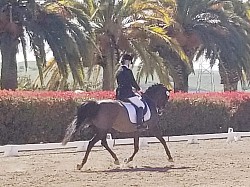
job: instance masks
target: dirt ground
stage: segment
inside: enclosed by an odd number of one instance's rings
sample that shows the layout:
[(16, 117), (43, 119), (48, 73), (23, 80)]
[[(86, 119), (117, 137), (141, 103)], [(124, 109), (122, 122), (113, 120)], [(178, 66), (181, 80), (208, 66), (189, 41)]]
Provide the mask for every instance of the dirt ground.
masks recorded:
[[(157, 187), (161, 186), (168, 187), (189, 187), (193, 186), (206, 187), (250, 187), (250, 138), (243, 138), (242, 141), (227, 143), (225, 139), (213, 140), (199, 140), (199, 144), (187, 144), (187, 142), (167, 142), (175, 162), (171, 163), (168, 162), (162, 145), (158, 143), (142, 147), (132, 163), (126, 165), (122, 164), (119, 166), (114, 165), (111, 157), (108, 152), (101, 148), (97, 148), (91, 153), (88, 161), (81, 171), (76, 170), (76, 164), (81, 161), (84, 152), (74, 152), (74, 150), (23, 152), (17, 157), (6, 157), (0, 156), (0, 186), (3, 187), (15, 186), (20, 187), (80, 187), (84, 186), (93, 187), (121, 187), (126, 186), (135, 187), (139, 186), (148, 187)], [(124, 146), (115, 146), (113, 150), (116, 152), (121, 161), (130, 156), (133, 150), (133, 145), (128, 145)]]

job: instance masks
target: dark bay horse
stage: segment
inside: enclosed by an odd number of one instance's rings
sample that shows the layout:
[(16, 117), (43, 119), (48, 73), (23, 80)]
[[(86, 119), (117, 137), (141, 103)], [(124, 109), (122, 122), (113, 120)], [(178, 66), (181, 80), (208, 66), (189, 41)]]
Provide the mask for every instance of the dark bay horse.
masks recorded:
[[(110, 148), (108, 145), (106, 138), (107, 133), (112, 129), (116, 130), (120, 132), (130, 133), (134, 133), (134, 151), (131, 157), (125, 160), (127, 163), (132, 161), (139, 149), (139, 140), (140, 130), (137, 130), (136, 125), (130, 122), (128, 114), (126, 110), (119, 100), (102, 100), (98, 101), (87, 101), (80, 105), (77, 110), (77, 114), (75, 118), (72, 123), (68, 127), (65, 136), (62, 143), (64, 145), (70, 140), (73, 133), (77, 131), (81, 125), (87, 125), (94, 126), (95, 135), (88, 145), (87, 150), (81, 164), (78, 164), (76, 168), (80, 170), (87, 161), (90, 152), (94, 145), (101, 139), (101, 145), (104, 146), (114, 159), (114, 164), (119, 164), (119, 161), (116, 155)], [(148, 127), (148, 129), (163, 145), (167, 155), (170, 162), (173, 162), (173, 159), (168, 148), (166, 143), (161, 134), (161, 132), (158, 126), (159, 119), (159, 115), (164, 109), (168, 101), (169, 97), (169, 90), (162, 84), (157, 84), (148, 88), (142, 96), (148, 104), (151, 112), (151, 118), (143, 124)]]

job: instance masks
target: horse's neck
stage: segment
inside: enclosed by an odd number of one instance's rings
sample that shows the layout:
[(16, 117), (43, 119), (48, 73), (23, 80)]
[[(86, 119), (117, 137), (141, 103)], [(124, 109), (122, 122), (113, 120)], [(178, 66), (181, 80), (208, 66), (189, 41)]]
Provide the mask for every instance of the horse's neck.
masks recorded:
[(144, 94), (142, 96), (143, 100), (145, 100), (147, 104), (148, 104), (151, 109), (154, 109), (152, 108), (156, 109), (156, 104), (153, 99), (151, 99), (148, 95)]

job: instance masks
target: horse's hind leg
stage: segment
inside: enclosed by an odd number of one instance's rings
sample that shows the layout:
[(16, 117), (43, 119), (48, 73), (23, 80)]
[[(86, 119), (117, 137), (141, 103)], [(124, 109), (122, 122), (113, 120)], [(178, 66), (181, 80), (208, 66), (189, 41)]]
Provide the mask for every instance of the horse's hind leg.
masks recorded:
[(106, 138), (106, 132), (104, 132), (100, 130), (99, 129), (99, 132), (97, 128), (97, 132), (93, 139), (89, 142), (86, 152), (81, 164), (77, 164), (77, 169), (80, 170), (87, 161), (89, 154), (91, 150), (95, 144), (96, 143), (104, 137)]
[(119, 165), (119, 161), (116, 155), (110, 148), (108, 145), (107, 140), (105, 135), (105, 139), (104, 137), (101, 141), (101, 145), (105, 147), (106, 149), (111, 155), (114, 159), (115, 161), (113, 162), (117, 165)]
[(134, 151), (132, 155), (132, 156), (125, 160), (125, 163), (129, 163), (129, 162), (133, 161), (133, 159), (136, 154), (139, 150), (139, 135), (136, 131), (134, 137)]
[(164, 147), (165, 150), (168, 157), (168, 161), (171, 162), (173, 162), (173, 159), (166, 143), (166, 142), (162, 136), (160, 131), (158, 127), (155, 128), (150, 131), (153, 132), (156, 138), (161, 142)]

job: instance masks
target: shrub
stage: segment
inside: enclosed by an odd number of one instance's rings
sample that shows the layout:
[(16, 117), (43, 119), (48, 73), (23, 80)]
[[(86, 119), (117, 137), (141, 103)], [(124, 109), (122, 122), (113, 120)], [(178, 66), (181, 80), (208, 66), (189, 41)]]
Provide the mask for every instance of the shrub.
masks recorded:
[(51, 142), (60, 142), (63, 138), (66, 127), (70, 123), (74, 116), (77, 105), (85, 100), (109, 98), (113, 98), (114, 96), (113, 92), (85, 92), (77, 94), (73, 92), (47, 92), (11, 91), (0, 91), (0, 144), (19, 144), (28, 143)]
[(160, 120), (160, 124), (165, 134), (172, 135), (214, 133), (227, 132), (228, 127), (232, 127), (239, 131), (244, 131), (249, 130), (249, 123), (248, 111), (250, 111), (250, 94), (241, 92), (225, 92), (223, 93), (179, 93), (173, 94), (169, 103), (166, 111)]
[(215, 133), (224, 132), (227, 130), (229, 122), (229, 113), (227, 108), (225, 105), (212, 102), (205, 100), (201, 100), (186, 99), (182, 100), (174, 101), (170, 102), (166, 111), (162, 117), (161, 116), (160, 124), (164, 131), (164, 134), (171, 135), (199, 134)]
[[(0, 145), (9, 144), (38, 143), (41, 142), (60, 142), (64, 135), (66, 127), (70, 123), (74, 116), (77, 105), (83, 101), (97, 99), (114, 99), (114, 92), (84, 92), (80, 93), (68, 92), (50, 92), (42, 91), (38, 92), (26, 91), (0, 91)], [(195, 134), (212, 133), (227, 132), (228, 127), (232, 127), (238, 131), (250, 131), (250, 119), (249, 115), (250, 109), (250, 94), (239, 92), (235, 93), (207, 93), (199, 94), (177, 93), (171, 95), (171, 99), (164, 114), (160, 117), (160, 127), (162, 128), (164, 135), (174, 135)], [(90, 128), (86, 131), (76, 134), (75, 140), (83, 140), (91, 138), (94, 133)], [(117, 133), (113, 135), (117, 138), (131, 136)], [(142, 135), (151, 136), (147, 131)]]

